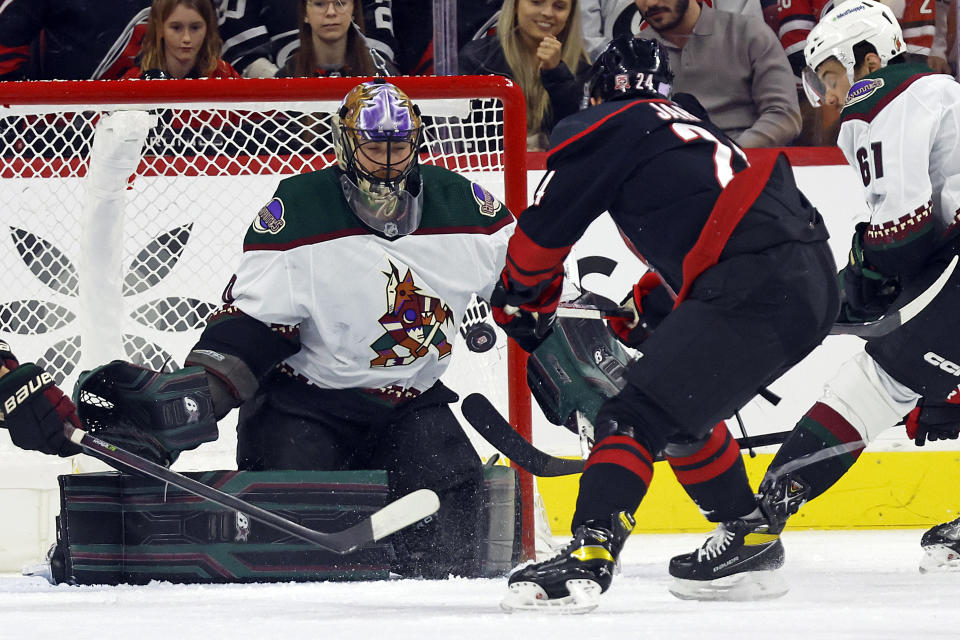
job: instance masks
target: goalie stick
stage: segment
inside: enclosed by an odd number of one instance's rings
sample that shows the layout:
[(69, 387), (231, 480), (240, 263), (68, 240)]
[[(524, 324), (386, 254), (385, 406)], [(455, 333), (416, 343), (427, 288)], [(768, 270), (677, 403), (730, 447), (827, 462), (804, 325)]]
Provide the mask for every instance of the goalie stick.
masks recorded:
[[(874, 321), (859, 323), (835, 323), (831, 329), (831, 335), (852, 335), (865, 338), (882, 336), (901, 326), (919, 314), (943, 289), (955, 270), (960, 256), (955, 255), (945, 269), (931, 285), (915, 298), (898, 310), (884, 315)], [(567, 302), (559, 305), (557, 309), (557, 317), (600, 319), (607, 317), (633, 318), (633, 312), (619, 307), (605, 307)]]
[(252, 519), (338, 554), (347, 554), (370, 542), (376, 541), (435, 513), (439, 507), (439, 497), (430, 489), (418, 489), (390, 503), (360, 522), (339, 532), (328, 533), (315, 531), (253, 504), (187, 477), (106, 442), (66, 422), (63, 429), (69, 439), (82, 447), (89, 454), (122, 471), (127, 470), (149, 476), (177, 487), (219, 505), (242, 513)]
[[(581, 473), (584, 469), (585, 460), (560, 458), (551, 455), (538, 449), (519, 434), (491, 403), (487, 398), (478, 393), (472, 393), (463, 400), (461, 408), (464, 417), (485, 440), (517, 465), (533, 475), (540, 477), (553, 477)], [(791, 432), (791, 430), (741, 438), (737, 440), (741, 448), (750, 448), (782, 443)]]

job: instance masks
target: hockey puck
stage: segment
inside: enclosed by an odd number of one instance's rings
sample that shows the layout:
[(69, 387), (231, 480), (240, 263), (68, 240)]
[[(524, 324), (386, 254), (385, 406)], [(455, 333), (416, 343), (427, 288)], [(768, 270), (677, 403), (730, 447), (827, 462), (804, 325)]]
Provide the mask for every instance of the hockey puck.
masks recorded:
[(496, 334), (493, 327), (488, 323), (479, 323), (466, 330), (465, 338), (468, 349), (473, 352), (482, 353), (491, 349), (496, 344)]

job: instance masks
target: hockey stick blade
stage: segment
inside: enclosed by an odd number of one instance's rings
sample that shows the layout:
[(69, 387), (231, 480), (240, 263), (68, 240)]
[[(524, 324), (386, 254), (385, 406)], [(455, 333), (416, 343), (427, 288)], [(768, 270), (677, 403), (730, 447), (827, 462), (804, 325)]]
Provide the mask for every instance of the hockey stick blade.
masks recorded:
[(85, 452), (121, 471), (132, 471), (170, 484), (221, 506), (240, 512), (254, 520), (338, 554), (347, 554), (366, 544), (380, 539), (435, 513), (439, 507), (439, 499), (433, 491), (426, 489), (417, 490), (385, 506), (364, 520), (344, 530), (333, 533), (318, 532), (241, 499), (199, 482), (102, 440), (66, 422), (63, 429), (69, 439), (83, 448)]
[(485, 440), (517, 465), (532, 474), (541, 477), (552, 477), (582, 473), (585, 461), (577, 459), (565, 459), (552, 456), (536, 448), (518, 433), (491, 403), (487, 398), (477, 392), (466, 396), (461, 405), (461, 411), (468, 422)]
[(557, 317), (566, 318), (589, 319), (620, 318), (633, 318), (633, 312), (619, 307), (607, 307), (569, 302), (563, 302), (558, 305), (556, 313)]
[[(471, 425), (485, 440), (517, 465), (533, 475), (540, 477), (553, 477), (583, 473), (585, 461), (579, 459), (571, 459), (555, 457), (538, 449), (519, 434), (490, 402), (487, 398), (475, 392), (464, 399), (461, 408), (463, 415)], [(736, 441), (741, 449), (781, 444), (792, 432), (788, 430), (741, 438)], [(664, 459), (658, 455), (657, 461)]]
[(836, 323), (832, 329), (830, 334), (853, 335), (864, 337), (877, 337), (886, 334), (903, 325), (917, 315), (932, 302), (943, 289), (955, 270), (960, 256), (955, 255), (940, 276), (923, 292), (900, 309), (884, 316), (873, 322), (859, 323)]

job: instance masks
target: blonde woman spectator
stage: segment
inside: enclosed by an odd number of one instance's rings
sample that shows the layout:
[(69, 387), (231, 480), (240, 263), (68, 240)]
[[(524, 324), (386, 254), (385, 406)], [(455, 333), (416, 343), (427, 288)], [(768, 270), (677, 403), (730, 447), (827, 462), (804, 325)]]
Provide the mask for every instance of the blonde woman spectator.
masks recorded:
[(220, 58), (222, 43), (218, 30), (216, 14), (210, 0), (154, 0), (151, 8), (139, 62), (139, 68), (131, 69), (123, 78), (240, 78), (232, 66)]
[(299, 30), (299, 49), (287, 60), (277, 77), (370, 76), (396, 75), (396, 68), (379, 51), (368, 46), (363, 34), (363, 8), (360, 0), (299, 0), (297, 11)]
[(577, 0), (505, 0), (497, 26), (497, 35), (467, 43), (460, 52), (459, 69), (462, 75), (495, 74), (513, 78), (525, 92), (527, 104), (528, 150), (545, 150), (548, 146), (547, 139), (555, 122), (579, 110), (584, 80), (590, 66), (583, 44)]

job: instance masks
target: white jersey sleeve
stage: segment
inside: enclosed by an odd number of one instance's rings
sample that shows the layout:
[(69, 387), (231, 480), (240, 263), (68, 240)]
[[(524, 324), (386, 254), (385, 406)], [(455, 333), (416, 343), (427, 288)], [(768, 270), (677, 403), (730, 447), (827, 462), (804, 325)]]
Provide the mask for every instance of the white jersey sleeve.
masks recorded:
[[(854, 84), (845, 110), (865, 94), (876, 101), (875, 105), (844, 116), (838, 143), (849, 163), (860, 174), (870, 217), (865, 243), (881, 250), (892, 249), (909, 242), (922, 232), (942, 238), (957, 224), (960, 205), (960, 97), (960, 85), (946, 74), (920, 75), (893, 88), (883, 87), (884, 78), (869, 78)], [(891, 269), (889, 263), (883, 270), (889, 273), (911, 270), (911, 263), (921, 263), (928, 256), (897, 252), (903, 268)], [(924, 241), (928, 253), (938, 247), (938, 242)]]

